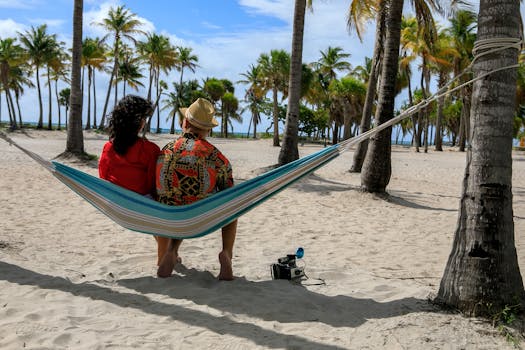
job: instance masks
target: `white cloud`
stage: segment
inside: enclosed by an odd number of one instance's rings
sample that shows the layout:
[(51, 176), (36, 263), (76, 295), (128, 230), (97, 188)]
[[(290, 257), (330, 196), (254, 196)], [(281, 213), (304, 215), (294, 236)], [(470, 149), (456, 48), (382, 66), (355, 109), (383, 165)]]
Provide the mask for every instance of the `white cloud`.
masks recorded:
[(23, 32), (29, 28), (25, 25), (20, 23), (18, 23), (13, 20), (9, 18), (4, 20), (0, 19), (0, 38), (15, 37), (17, 36), (18, 32)]
[(256, 15), (264, 15), (271, 16), (290, 22), (293, 16), (294, 2), (289, 0), (239, 0), (239, 4), (245, 8), (247, 12)]
[[(105, 17), (106, 18), (108, 13), (110, 9), (118, 6), (122, 6), (121, 2), (117, 0), (111, 0), (100, 4), (97, 8), (84, 12), (84, 36), (98, 37), (101, 38), (109, 33), (101, 26), (97, 24), (101, 23)], [(140, 29), (145, 32), (154, 32), (155, 28), (154, 24), (150, 21), (144, 18), (137, 15), (136, 18), (142, 22)], [(138, 35), (137, 39), (141, 39), (142, 37)]]

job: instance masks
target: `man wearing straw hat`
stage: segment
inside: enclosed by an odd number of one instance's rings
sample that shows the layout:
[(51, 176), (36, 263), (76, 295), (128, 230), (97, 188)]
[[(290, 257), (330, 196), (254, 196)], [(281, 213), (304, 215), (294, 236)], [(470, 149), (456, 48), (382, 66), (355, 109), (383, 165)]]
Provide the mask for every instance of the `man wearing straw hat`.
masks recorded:
[[(165, 145), (158, 158), (156, 176), (156, 186), (159, 202), (171, 205), (186, 205), (204, 198), (211, 194), (233, 186), (232, 168), (227, 158), (214, 146), (206, 140), (211, 129), (219, 124), (214, 117), (215, 109), (207, 99), (199, 98), (187, 108), (181, 108), (183, 136)], [(183, 240), (161, 237), (156, 237), (158, 245), (158, 268), (157, 275), (162, 278), (171, 276), (175, 264), (181, 261), (177, 252)], [(236, 234), (237, 220), (236, 220), (222, 228), (222, 249), (219, 254), (220, 270), (218, 278), (222, 280), (233, 280), (232, 264), (233, 248)]]

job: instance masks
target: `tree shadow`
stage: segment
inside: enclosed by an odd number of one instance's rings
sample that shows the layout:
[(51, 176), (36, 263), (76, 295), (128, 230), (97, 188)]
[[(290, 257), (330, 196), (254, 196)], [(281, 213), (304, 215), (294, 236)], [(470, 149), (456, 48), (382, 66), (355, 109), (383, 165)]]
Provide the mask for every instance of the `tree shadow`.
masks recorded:
[[(261, 346), (269, 348), (288, 348), (330, 350), (344, 350), (339, 346), (326, 344), (304, 338), (300, 336), (284, 334), (252, 324), (244, 322), (239, 322), (223, 316), (213, 316), (212, 314), (178, 305), (164, 303), (157, 301), (153, 301), (145, 295), (123, 292), (110, 287), (103, 286), (93, 283), (87, 282), (76, 284), (62, 277), (53, 276), (42, 274), (0, 261), (0, 279), (12, 283), (37, 287), (42, 289), (59, 291), (69, 293), (74, 296), (79, 296), (98, 301), (104, 301), (125, 308), (133, 308), (154, 315), (167, 317), (193, 326), (207, 329), (218, 334), (229, 334), (236, 337), (247, 339)], [(164, 282), (153, 278), (145, 278), (146, 282), (158, 285)]]
[[(41, 274), (15, 265), (0, 261), (0, 279), (12, 283), (65, 292), (73, 295), (111, 303), (120, 307), (133, 308), (153, 315), (169, 317), (192, 326), (205, 328), (218, 334), (228, 334), (250, 340), (259, 345), (271, 348), (291, 348), (329, 350), (343, 349), (339, 346), (326, 344), (295, 335), (284, 334), (246, 322), (242, 322), (174, 304), (168, 304), (150, 299), (146, 294), (151, 293), (166, 295), (171, 298), (188, 300), (233, 314), (244, 314), (264, 320), (282, 322), (320, 322), (336, 327), (357, 327), (371, 318), (388, 318), (415, 312), (432, 312), (438, 310), (425, 300), (414, 298), (406, 298), (382, 303), (369, 299), (360, 299), (343, 295), (329, 296), (313, 292), (298, 284), (293, 284), (285, 280), (277, 280), (252, 282), (240, 277), (231, 282), (220, 282), (210, 272), (187, 269), (180, 264), (178, 271), (186, 274), (185, 277), (177, 276), (162, 280), (151, 277), (143, 277), (118, 280), (116, 286), (103, 286), (95, 282), (74, 283), (66, 278)], [(123, 292), (119, 287), (135, 290), (141, 294)], [(110, 283), (105, 280), (98, 283)], [(231, 302), (232, 296), (236, 302)]]
[[(444, 211), (453, 212), (457, 212), (457, 209), (440, 208), (419, 204), (414, 201), (409, 200), (404, 198), (389, 194), (386, 199), (389, 202), (402, 206), (417, 209), (431, 210)], [(417, 199), (417, 195), (407, 193), (407, 197), (412, 197)], [(437, 195), (440, 197), (454, 197), (452, 196), (447, 196)], [(401, 191), (397, 192), (401, 194)]]
[[(335, 327), (358, 327), (372, 318), (387, 318), (407, 314), (413, 312), (434, 311), (433, 307), (425, 300), (414, 298), (405, 298), (382, 303), (371, 299), (363, 299), (342, 295), (330, 296), (310, 291), (298, 282), (294, 283), (286, 280), (250, 281), (243, 277), (237, 277), (233, 282), (219, 282), (210, 272), (201, 271), (179, 264), (174, 275), (163, 283), (159, 283), (154, 277), (143, 277), (118, 280), (118, 284), (137, 291), (143, 294), (153, 293), (166, 295), (174, 299), (183, 299), (190, 300), (199, 305), (204, 305), (233, 314), (244, 314), (267, 321), (276, 321), (282, 323), (311, 322), (320, 322)], [(228, 298), (220, 297), (227, 294)], [(227, 300), (235, 298), (233, 302)]]

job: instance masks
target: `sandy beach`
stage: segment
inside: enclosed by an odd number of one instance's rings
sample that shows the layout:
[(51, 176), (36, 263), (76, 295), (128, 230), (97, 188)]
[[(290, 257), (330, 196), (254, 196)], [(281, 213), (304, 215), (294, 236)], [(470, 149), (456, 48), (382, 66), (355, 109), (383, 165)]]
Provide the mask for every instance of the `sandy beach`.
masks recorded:
[[(437, 291), (451, 249), (465, 164), (465, 154), (451, 148), (442, 152), (416, 153), (410, 148), (394, 147), (392, 155), (392, 178), (388, 187), (390, 198), (386, 200), (359, 191), (360, 175), (348, 173), (354, 155), (351, 150), (265, 202), (240, 218), (233, 262), (235, 281), (218, 282), (220, 232), (183, 242), (180, 252), (183, 262), (169, 279), (156, 278), (156, 245), (152, 236), (129, 231), (117, 225), (69, 189), (18, 149), (0, 139), (0, 349), (335, 349), (514, 349), (513, 345), (491, 323), (440, 310), (428, 302)], [(255, 177), (265, 168), (276, 163), (279, 148), (272, 147), (272, 140), (228, 140), (211, 138), (231, 161), (237, 183)], [(514, 220), (518, 255), (522, 274), (525, 268), (525, 152), (514, 152), (513, 157)], [(10, 134), (14, 141), (48, 159), (52, 159), (65, 149), (66, 132), (29, 130)], [(293, 253), (301, 246), (306, 253), (300, 263), (309, 278), (297, 283), (272, 279), (269, 266), (280, 257)], [(88, 153), (99, 155), (108, 136), (86, 131), (85, 148)], [(305, 144), (299, 148), (301, 157), (320, 150), (322, 145)], [(163, 147), (174, 135), (150, 135), (149, 139)], [(90, 165), (72, 163), (74, 167), (94, 175), (98, 174), (95, 162)]]

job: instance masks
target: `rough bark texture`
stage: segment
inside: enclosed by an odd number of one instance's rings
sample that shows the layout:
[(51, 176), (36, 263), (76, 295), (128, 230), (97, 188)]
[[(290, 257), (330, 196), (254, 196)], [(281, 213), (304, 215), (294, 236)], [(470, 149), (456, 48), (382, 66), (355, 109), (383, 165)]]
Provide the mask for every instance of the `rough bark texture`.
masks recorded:
[(295, 0), (295, 7), (292, 42), (291, 63), (290, 67), (289, 88), (288, 105), (287, 116), (285, 126), (285, 130), (282, 143), (282, 147), (280, 151), (278, 161), (279, 165), (286, 164), (299, 158), (298, 145), (299, 100), (300, 102), (301, 84), (304, 24), (306, 4), (306, 0)]
[[(394, 110), (395, 86), (398, 67), (398, 63), (400, 40), (401, 21), (403, 4), (403, 0), (391, 0), (390, 6), (386, 21), (386, 35), (383, 64), (382, 69), (378, 108), (377, 107), (375, 118), (376, 125), (379, 125), (389, 120), (393, 117)], [(369, 192), (384, 193), (391, 177), (391, 126), (370, 138), (369, 147), (365, 160), (361, 175), (361, 185), (363, 190)]]
[[(359, 130), (361, 134), (369, 130), (370, 126), (373, 105), (376, 95), (376, 91), (379, 74), (379, 70), (381, 63), (383, 48), (383, 41), (385, 26), (385, 21), (386, 13), (385, 9), (380, 9), (377, 14), (376, 25), (375, 44), (372, 65), (369, 79), (367, 89)], [(350, 169), (350, 172), (361, 172), (363, 164), (368, 148), (368, 139), (365, 139), (356, 146), (353, 158), (353, 163)]]
[(75, 0), (74, 3), (73, 26), (72, 59), (71, 87), (69, 120), (68, 127), (66, 148), (66, 152), (81, 155), (79, 154), (84, 154), (84, 146), (82, 130), (82, 101), (80, 81), (81, 67), (81, 55), (83, 11), (83, 0)]
[[(437, 301), (451, 306), (469, 314), (491, 316), (500, 311), (506, 306), (517, 305), (523, 306), (525, 295), (515, 249), (512, 201), (512, 121), (514, 112), (516, 84), (516, 69), (508, 69), (490, 75), (474, 83), (471, 115), (470, 134), (471, 146), (467, 150), (467, 164), (460, 207), (460, 212), (452, 250), (440, 286)], [(519, 38), (520, 13), (518, 0), (481, 0), (478, 24), (478, 40), (507, 37)], [(495, 69), (518, 63), (518, 49), (507, 49), (490, 55), (479, 57), (474, 66), (474, 75), (477, 76)]]

